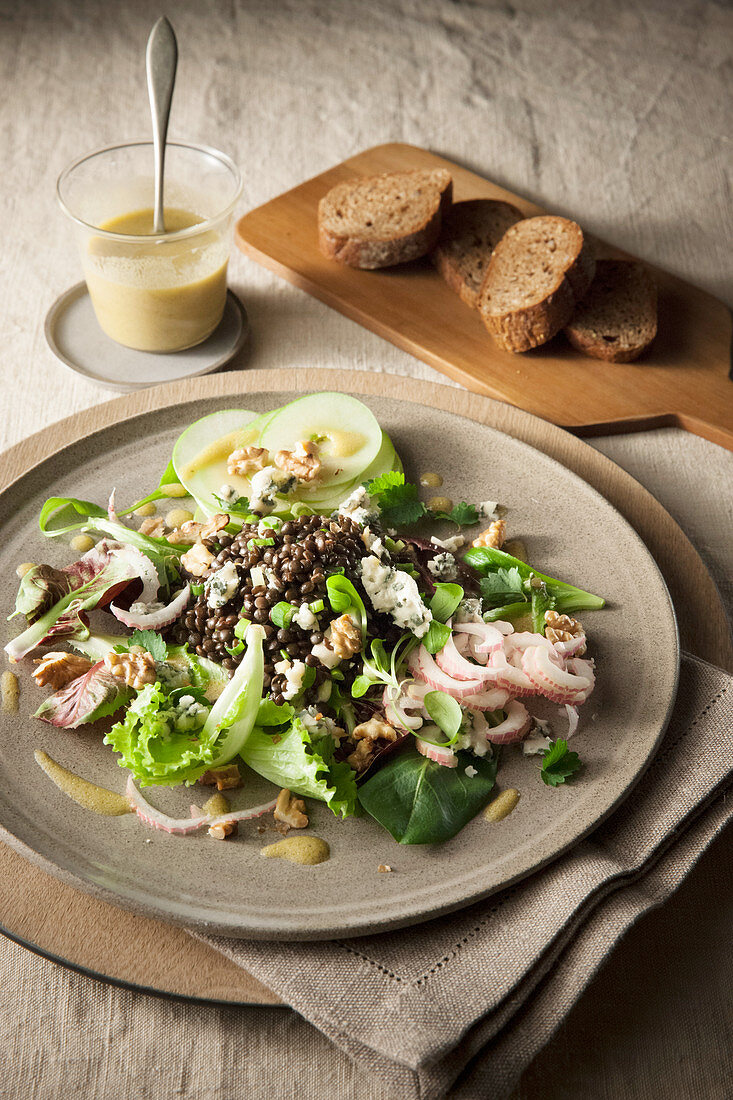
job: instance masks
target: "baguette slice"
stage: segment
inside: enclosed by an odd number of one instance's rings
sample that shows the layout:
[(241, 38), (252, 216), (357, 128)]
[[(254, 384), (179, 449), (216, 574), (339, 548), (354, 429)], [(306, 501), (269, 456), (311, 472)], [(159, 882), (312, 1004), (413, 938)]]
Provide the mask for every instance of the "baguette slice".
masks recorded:
[(643, 265), (635, 261), (601, 260), (597, 263), (595, 278), (587, 294), (566, 327), (565, 332), (571, 344), (589, 356), (611, 362), (629, 362), (637, 358), (652, 343), (657, 331), (657, 295), (656, 286)]
[(577, 304), (587, 292), (595, 273), (595, 259), (581, 229), (575, 222), (558, 216), (545, 215), (522, 220), (509, 228), (495, 249), (480, 291), (478, 307), (485, 325), (499, 346), (511, 352), (524, 352), (545, 343), (569, 322)]
[(407, 262), (423, 256), (433, 248), (439, 235), (443, 213), (450, 207), (452, 192), (452, 178), (445, 169), (389, 173), (345, 182), (335, 187), (320, 201), (318, 211), (319, 245), (321, 252), (329, 258), (357, 268), (374, 269)]
[(506, 231), (514, 224), (522, 219), (522, 214), (516, 207), (501, 201), (486, 199), (477, 199), (455, 203), (445, 216), (439, 240), (431, 256), (431, 260), (442, 277), (467, 305), (477, 309), (479, 293), (492, 252)]

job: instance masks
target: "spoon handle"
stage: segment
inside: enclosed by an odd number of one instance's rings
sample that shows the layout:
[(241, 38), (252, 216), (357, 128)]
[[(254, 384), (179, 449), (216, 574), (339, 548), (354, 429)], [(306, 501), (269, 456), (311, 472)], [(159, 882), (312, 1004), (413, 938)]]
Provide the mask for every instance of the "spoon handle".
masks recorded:
[(156, 234), (165, 232), (163, 198), (165, 145), (176, 73), (178, 54), (177, 41), (172, 27), (167, 18), (161, 17), (155, 24), (148, 39), (146, 51), (146, 68), (148, 92), (152, 118), (155, 162), (154, 230)]

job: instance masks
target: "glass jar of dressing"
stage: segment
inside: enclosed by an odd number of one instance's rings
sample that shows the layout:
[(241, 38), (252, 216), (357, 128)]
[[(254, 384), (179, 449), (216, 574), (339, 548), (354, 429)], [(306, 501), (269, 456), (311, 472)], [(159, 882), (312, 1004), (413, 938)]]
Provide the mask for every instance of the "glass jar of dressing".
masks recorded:
[(106, 147), (76, 160), (58, 177), (57, 196), (62, 209), (73, 223), (89, 293), (99, 325), (110, 338), (127, 347), (152, 352), (174, 352), (200, 344), (216, 329), (224, 312), (230, 231), (234, 208), (243, 188), (240, 173), (228, 156), (210, 148), (174, 142), (167, 142), (164, 205), (165, 233), (156, 235), (153, 228), (154, 179), (152, 141)]

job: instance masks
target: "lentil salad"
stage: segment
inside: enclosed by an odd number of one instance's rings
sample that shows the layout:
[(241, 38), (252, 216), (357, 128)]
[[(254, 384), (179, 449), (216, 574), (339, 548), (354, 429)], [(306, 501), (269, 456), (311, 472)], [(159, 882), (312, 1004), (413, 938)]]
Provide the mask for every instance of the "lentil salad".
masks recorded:
[[(118, 719), (103, 737), (128, 773), (127, 795), (142, 820), (171, 832), (191, 833), (207, 825), (212, 836), (233, 836), (235, 823), (272, 811), (284, 828), (307, 825), (304, 798), (318, 798), (343, 817), (365, 809), (402, 843), (436, 843), (454, 836), (491, 798), (502, 744), (539, 754), (543, 782), (555, 787), (579, 768), (578, 757), (526, 708), (526, 698), (543, 697), (566, 708), (569, 736), (596, 681), (583, 627), (570, 613), (603, 607), (603, 599), (538, 572), (502, 549), (506, 526), (492, 501), (431, 511), (405, 476), (395, 448), (364, 405), (345, 395), (314, 395), (260, 416), (232, 409), (197, 422), (184, 432), (156, 491), (118, 512), (113, 492), (107, 508), (72, 498), (52, 498), (41, 511), (41, 530), (50, 537), (81, 532), (103, 537), (76, 562), (61, 569), (35, 564), (22, 577), (15, 613), (26, 617), (27, 629), (5, 648), (14, 661), (52, 645), (37, 662), (35, 681), (53, 689), (36, 716), (61, 728), (76, 728), (112, 715)], [(243, 763), (281, 788), (280, 796), (263, 806), (174, 819), (154, 809), (138, 788), (214, 783), (222, 790), (241, 785)], [(172, 531), (149, 514), (156, 501), (189, 494), (194, 512)], [(104, 609), (132, 632), (128, 636), (91, 629), (88, 611)], [(75, 654), (58, 652), (58, 641), (69, 643)]]

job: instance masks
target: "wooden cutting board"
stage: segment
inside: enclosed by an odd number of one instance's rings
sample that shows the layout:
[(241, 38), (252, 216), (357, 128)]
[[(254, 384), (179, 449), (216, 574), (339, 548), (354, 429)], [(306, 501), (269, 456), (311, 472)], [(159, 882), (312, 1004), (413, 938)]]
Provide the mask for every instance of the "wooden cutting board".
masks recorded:
[[(710, 661), (733, 671), (733, 651), (725, 613), (714, 585), (692, 545), (662, 506), (635, 480), (600, 453), (565, 432), (518, 409), (458, 390), (394, 376), (349, 371), (347, 376), (326, 370), (253, 371), (194, 379), (125, 396), (72, 416), (23, 441), (1, 457), (0, 489), (67, 444), (123, 419), (196, 397), (290, 390), (315, 391), (343, 387), (354, 393), (383, 395), (439, 408), (500, 429), (549, 454), (592, 484), (630, 521), (654, 555), (668, 583), (678, 615), (683, 646)], [(278, 1004), (277, 998), (267, 988), (217, 952), (189, 936), (183, 929), (138, 916), (81, 893), (48, 875), (0, 843), (0, 931), (50, 958), (110, 981), (157, 993), (239, 1003)]]
[[(733, 450), (733, 382), (730, 377), (731, 313), (721, 301), (665, 271), (650, 266), (659, 287), (659, 333), (650, 350), (635, 364), (609, 364), (585, 357), (570, 346), (561, 334), (542, 348), (515, 356), (496, 347), (476, 312), (462, 303), (426, 260), (378, 271), (359, 271), (324, 258), (317, 248), (317, 204), (331, 187), (350, 178), (403, 169), (445, 167), (453, 174), (455, 201), (483, 197), (510, 201), (529, 217), (547, 211), (448, 160), (413, 145), (394, 143), (368, 149), (243, 216), (236, 225), (236, 241), (246, 254), (339, 311), (474, 391), (507, 401), (583, 436), (676, 425)], [(612, 246), (596, 240), (598, 256), (629, 256)]]

